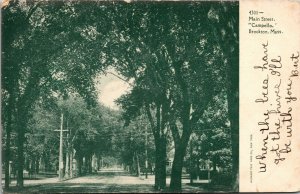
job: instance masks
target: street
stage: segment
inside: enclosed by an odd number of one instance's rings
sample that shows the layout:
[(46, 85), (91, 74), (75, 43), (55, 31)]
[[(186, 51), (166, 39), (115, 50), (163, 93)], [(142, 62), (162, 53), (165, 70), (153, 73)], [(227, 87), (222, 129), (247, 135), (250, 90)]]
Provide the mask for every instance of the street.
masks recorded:
[[(29, 192), (39, 193), (43, 192), (48, 193), (48, 192), (55, 193), (61, 192), (78, 193), (100, 193), (117, 192), (136, 193), (141, 192), (146, 193), (152, 192), (152, 193), (156, 192), (153, 187), (154, 183), (154, 175), (149, 175), (147, 180), (143, 174), (139, 177), (133, 176), (127, 172), (120, 169), (106, 169), (98, 172), (94, 174), (76, 178), (63, 181), (59, 182), (57, 177), (52, 178), (48, 178), (37, 180), (24, 180), (25, 186), (22, 191), (17, 191), (14, 186), (16, 181), (12, 181), (12, 188), (10, 191), (6, 191), (6, 193), (31, 193)], [(203, 192), (202, 188), (186, 185), (189, 181), (188, 179), (183, 179), (183, 192)], [(167, 184), (168, 186), (171, 178), (167, 178)]]

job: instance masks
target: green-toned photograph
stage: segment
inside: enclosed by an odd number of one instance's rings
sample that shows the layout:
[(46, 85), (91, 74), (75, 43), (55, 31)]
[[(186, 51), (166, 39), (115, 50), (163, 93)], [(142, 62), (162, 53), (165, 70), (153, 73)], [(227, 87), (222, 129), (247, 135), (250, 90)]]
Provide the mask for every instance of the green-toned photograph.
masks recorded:
[(236, 192), (239, 188), (239, 1), (122, 1), (72, 0), (54, 1), (22, 0), (3, 0), (1, 4), (1, 167), (2, 188), (5, 193), (117, 193), (210, 192)]

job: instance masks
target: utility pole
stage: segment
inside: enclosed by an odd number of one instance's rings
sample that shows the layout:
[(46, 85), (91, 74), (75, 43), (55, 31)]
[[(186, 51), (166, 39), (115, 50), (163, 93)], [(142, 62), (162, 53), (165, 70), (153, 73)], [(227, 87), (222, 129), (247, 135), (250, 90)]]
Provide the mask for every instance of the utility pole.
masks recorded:
[(61, 123), (60, 130), (56, 130), (54, 131), (59, 131), (60, 133), (60, 139), (59, 154), (59, 180), (61, 181), (63, 178), (63, 131), (69, 131), (67, 130), (63, 130), (63, 112), (61, 115)]
[[(66, 162), (65, 173), (65, 177), (67, 180), (70, 176), (70, 167), (69, 163), (70, 163), (69, 161), (70, 157), (69, 159), (70, 154), (69, 145), (69, 133), (67, 133), (67, 138), (66, 153)], [(67, 121), (67, 132), (68, 130), (68, 119)]]
[(70, 157), (69, 162), (69, 170), (70, 178), (73, 178), (73, 149), (71, 137), (72, 137), (71, 128), (68, 128), (69, 134), (68, 142), (69, 141), (70, 141), (69, 144), (69, 150), (70, 148), (69, 153), (69, 159)]
[(190, 142), (190, 184), (193, 184), (193, 167), (192, 163), (193, 157), (193, 144), (191, 140)]
[[(146, 171), (145, 176), (146, 180), (148, 177), (148, 149), (147, 151), (148, 145), (148, 126), (146, 122), (145, 129), (145, 167)], [(146, 121), (146, 110), (144, 115), (143, 113), (143, 117)]]

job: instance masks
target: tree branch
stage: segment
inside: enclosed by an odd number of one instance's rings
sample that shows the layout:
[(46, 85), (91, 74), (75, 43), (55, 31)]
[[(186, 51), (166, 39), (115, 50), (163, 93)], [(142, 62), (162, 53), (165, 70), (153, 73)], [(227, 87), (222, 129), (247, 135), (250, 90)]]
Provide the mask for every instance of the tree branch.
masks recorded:
[(195, 124), (200, 118), (203, 114), (205, 110), (206, 110), (209, 103), (212, 100), (215, 93), (216, 92), (212, 89), (208, 91), (208, 95), (204, 99), (204, 103), (202, 103), (202, 106), (197, 108), (193, 114), (192, 113), (192, 118), (190, 119), (191, 125)]
[(39, 2), (32, 7), (31, 7), (25, 20), (26, 21), (30, 20), (29, 19), (33, 14), (39, 6), (41, 3), (41, 1), (39, 1)]
[(116, 74), (111, 72), (107, 72), (105, 73), (110, 74), (114, 76), (127, 83), (132, 87), (134, 87), (134, 85), (127, 80)]
[(178, 143), (180, 143), (180, 137), (178, 128), (176, 124), (176, 121), (172, 121), (174, 120), (170, 121), (170, 127), (171, 131), (174, 141), (174, 142), (177, 146)]
[(149, 120), (150, 124), (153, 134), (155, 137), (155, 139), (158, 135), (158, 132), (154, 129), (156, 129), (155, 126), (154, 122), (150, 109), (149, 104), (145, 104), (145, 108), (147, 116)]

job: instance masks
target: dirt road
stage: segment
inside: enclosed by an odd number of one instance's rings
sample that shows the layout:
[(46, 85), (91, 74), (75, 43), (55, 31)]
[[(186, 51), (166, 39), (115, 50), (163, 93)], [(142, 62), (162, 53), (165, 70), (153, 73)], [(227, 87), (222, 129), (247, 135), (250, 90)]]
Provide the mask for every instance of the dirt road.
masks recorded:
[[(47, 193), (58, 193), (62, 192), (73, 193), (107, 193), (111, 192), (116, 193), (116, 192), (137, 193), (141, 192), (144, 193), (151, 193), (156, 192), (153, 187), (154, 183), (154, 175), (149, 175), (147, 180), (144, 176), (137, 177), (129, 174), (129, 173), (119, 169), (107, 169), (94, 174), (76, 178), (63, 181), (58, 181), (58, 178), (50, 178), (39, 180), (25, 180), (24, 184), (25, 188), (21, 191), (19, 191), (13, 188), (8, 192), (4, 192), (7, 193)], [(198, 187), (192, 187), (184, 184), (189, 180), (183, 180), (183, 192), (201, 192), (201, 189)], [(169, 179), (167, 179), (167, 183), (169, 183)], [(14, 182), (11, 184), (14, 185)]]

